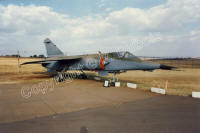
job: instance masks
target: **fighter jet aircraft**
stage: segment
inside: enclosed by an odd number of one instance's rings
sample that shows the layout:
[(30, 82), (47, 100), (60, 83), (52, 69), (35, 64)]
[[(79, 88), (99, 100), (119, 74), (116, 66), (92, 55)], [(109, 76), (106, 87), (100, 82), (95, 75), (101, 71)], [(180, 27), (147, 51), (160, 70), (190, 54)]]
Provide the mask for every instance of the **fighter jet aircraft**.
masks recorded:
[(26, 62), (20, 65), (31, 64), (40, 64), (44, 67), (46, 68), (48, 73), (59, 73), (72, 70), (79, 70), (83, 72), (84, 73), (83, 71), (87, 70), (88, 71), (97, 71), (99, 76), (106, 76), (110, 73), (114, 73), (113, 80), (115, 80), (115, 75), (118, 73), (125, 72), (129, 70), (137, 70), (152, 71), (156, 69), (160, 69), (171, 70), (175, 68), (173, 67), (160, 64), (156, 64), (143, 61), (136, 56), (131, 53), (127, 51), (118, 52), (104, 53), (99, 52), (98, 54), (76, 55), (78, 56), (64, 56), (63, 52), (59, 49), (58, 50), (57, 46), (48, 38), (44, 40), (44, 43), (46, 47), (47, 57), (45, 60), (40, 61)]

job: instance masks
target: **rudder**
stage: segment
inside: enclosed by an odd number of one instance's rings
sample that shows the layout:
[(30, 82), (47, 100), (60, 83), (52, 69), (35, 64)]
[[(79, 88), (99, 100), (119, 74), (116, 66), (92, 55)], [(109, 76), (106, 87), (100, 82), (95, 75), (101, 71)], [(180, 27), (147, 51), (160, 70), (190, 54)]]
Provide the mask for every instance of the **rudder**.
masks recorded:
[(64, 55), (62, 51), (58, 48), (57, 47), (50, 39), (46, 38), (44, 41), (45, 46), (46, 48), (47, 56), (50, 57), (59, 56), (63, 56)]

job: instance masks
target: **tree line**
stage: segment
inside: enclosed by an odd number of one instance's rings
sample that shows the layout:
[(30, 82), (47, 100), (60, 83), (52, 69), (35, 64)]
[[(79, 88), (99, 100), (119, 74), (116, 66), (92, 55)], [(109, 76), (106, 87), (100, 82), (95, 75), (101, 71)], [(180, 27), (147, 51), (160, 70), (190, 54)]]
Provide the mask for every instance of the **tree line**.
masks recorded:
[[(28, 57), (33, 58), (45, 58), (45, 55), (41, 54), (42, 55), (37, 55), (35, 54)], [(17, 54), (13, 54), (11, 55), (3, 55), (6, 57), (23, 57)]]

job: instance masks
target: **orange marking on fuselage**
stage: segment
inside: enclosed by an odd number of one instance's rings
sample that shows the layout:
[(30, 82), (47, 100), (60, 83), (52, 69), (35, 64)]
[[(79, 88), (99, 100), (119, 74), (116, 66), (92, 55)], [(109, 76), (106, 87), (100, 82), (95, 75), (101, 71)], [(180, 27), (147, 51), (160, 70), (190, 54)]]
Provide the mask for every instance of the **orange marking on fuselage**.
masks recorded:
[(104, 58), (103, 56), (100, 60), (100, 65), (103, 70), (105, 68), (103, 63), (104, 59)]

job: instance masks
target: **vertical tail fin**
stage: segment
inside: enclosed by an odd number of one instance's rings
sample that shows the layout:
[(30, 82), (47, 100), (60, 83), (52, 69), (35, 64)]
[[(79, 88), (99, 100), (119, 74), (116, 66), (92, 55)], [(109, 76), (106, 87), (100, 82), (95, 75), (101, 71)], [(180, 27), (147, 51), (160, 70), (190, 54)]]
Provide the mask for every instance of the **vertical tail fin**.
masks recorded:
[(62, 51), (59, 49), (57, 47), (51, 40), (47, 38), (47, 39), (44, 40), (44, 43), (46, 47), (47, 56), (49, 57), (58, 56), (63, 56), (64, 55)]

